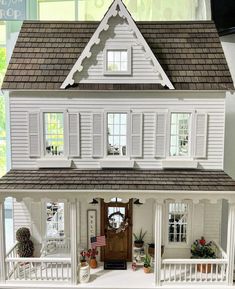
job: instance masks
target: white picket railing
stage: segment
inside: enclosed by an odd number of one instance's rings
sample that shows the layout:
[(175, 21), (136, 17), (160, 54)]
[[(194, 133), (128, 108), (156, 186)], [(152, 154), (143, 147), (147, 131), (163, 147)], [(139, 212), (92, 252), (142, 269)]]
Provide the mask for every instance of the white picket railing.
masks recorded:
[(7, 252), (5, 261), (6, 263), (6, 279), (10, 281), (51, 281), (60, 282), (60, 281), (67, 282), (65, 281), (71, 282), (71, 258), (63, 258), (43, 257), (35, 258), (37, 257), (28, 258), (24, 258), (18, 257), (16, 247), (16, 243), (12, 249)]
[(226, 253), (223, 250), (216, 242), (213, 242), (215, 248), (217, 259), (162, 259), (163, 271), (163, 283), (196, 283), (194, 282), (201, 283), (227, 283), (227, 266), (228, 262)]

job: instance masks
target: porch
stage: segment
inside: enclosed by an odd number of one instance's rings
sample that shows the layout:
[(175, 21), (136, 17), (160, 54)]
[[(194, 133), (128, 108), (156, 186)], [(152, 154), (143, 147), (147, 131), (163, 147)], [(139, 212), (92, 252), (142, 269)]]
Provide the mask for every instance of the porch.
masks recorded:
[[(159, 190), (139, 190), (137, 186), (136, 190), (98, 190), (94, 191), (87, 189), (76, 191), (65, 190), (61, 191), (55, 190), (50, 190), (50, 198), (48, 198), (48, 191), (42, 190), (5, 192), (0, 207), (0, 230), (0, 252), (1, 256), (0, 263), (1, 277), (0, 288), (12, 287), (17, 288), (30, 287), (48, 287), (87, 288), (154, 288), (165, 287), (169, 288), (187, 286), (194, 288), (205, 285), (209, 287), (216, 286), (223, 288), (233, 285), (235, 234), (235, 191), (220, 191), (221, 187), (214, 186), (213, 190), (185, 191), (176, 186), (174, 190), (169, 191)], [(140, 205), (136, 205), (133, 219), (134, 233), (138, 220), (149, 217), (150, 222), (141, 224), (145, 229), (147, 225), (153, 228), (151, 238), (155, 245), (155, 253), (152, 262), (152, 270), (151, 274), (145, 274), (141, 267), (136, 271), (132, 270), (130, 262), (126, 271), (103, 270), (103, 265), (99, 261), (99, 267), (91, 271), (90, 282), (85, 284), (79, 283), (79, 261), (80, 251), (86, 242), (87, 237), (84, 231), (85, 221), (84, 217), (94, 197), (107, 203), (114, 198), (119, 198), (124, 204), (131, 200), (139, 200)], [(18, 258), (15, 246), (5, 255), (4, 216), (3, 199), (10, 195), (21, 201), (29, 201), (35, 205), (31, 211), (34, 216), (31, 221), (36, 227), (35, 222), (39, 215), (36, 209), (44, 200), (52, 202), (63, 202), (68, 204), (67, 216), (68, 226), (64, 238), (54, 240), (59, 250), (57, 254), (49, 254), (43, 250), (44, 244), (43, 239), (37, 243), (37, 254), (32, 258)], [(226, 231), (226, 243), (221, 244), (220, 240), (211, 238), (207, 241), (212, 241), (216, 251), (216, 259), (190, 259), (190, 245), (182, 248), (175, 248), (174, 254), (172, 248), (167, 246), (167, 228), (164, 223), (165, 216), (167, 216), (164, 205), (169, 203), (191, 203), (190, 212), (194, 212), (192, 220), (197, 224), (192, 231), (192, 241), (202, 236), (201, 232), (206, 232), (210, 223), (203, 230), (201, 220), (210, 217), (213, 221), (214, 215), (210, 215), (210, 207), (214, 212), (219, 210), (217, 206), (223, 202), (227, 203), (226, 216), (226, 229), (221, 232), (221, 236), (225, 236)], [(161, 244), (165, 245), (165, 252), (161, 258)], [(205, 205), (204, 211), (207, 212), (207, 216), (201, 216), (202, 209)], [(203, 267), (207, 268), (204, 272), (199, 269)], [(221, 219), (223, 212), (219, 212)], [(152, 205), (152, 214), (149, 209)], [(99, 205), (95, 204), (98, 211)], [(34, 237), (37, 235), (35, 230)], [(169, 172), (167, 178), (169, 179)]]

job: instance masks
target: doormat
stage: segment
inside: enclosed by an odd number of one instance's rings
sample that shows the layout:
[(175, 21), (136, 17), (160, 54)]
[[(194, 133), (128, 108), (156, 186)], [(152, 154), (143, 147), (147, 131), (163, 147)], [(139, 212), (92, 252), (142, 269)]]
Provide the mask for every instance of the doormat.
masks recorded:
[(108, 261), (105, 261), (104, 264), (104, 270), (126, 270), (127, 268), (127, 262), (122, 260), (112, 260)]

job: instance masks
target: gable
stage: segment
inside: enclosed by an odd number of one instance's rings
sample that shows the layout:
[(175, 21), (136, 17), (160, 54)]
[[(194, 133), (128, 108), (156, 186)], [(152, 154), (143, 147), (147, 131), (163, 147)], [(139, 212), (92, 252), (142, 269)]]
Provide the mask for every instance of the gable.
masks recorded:
[[(125, 19), (124, 19), (119, 16), (111, 18), (109, 22), (109, 28), (107, 31), (103, 31), (100, 36), (100, 43), (92, 47), (91, 52), (91, 58), (85, 58), (82, 63), (83, 68), (81, 72), (79, 71), (75, 72), (73, 78), (75, 84), (82, 83), (158, 83), (163, 85), (161, 86), (167, 85), (166, 81), (166, 75), (160, 73), (154, 64), (151, 56), (147, 54), (141, 42), (138, 38)], [(123, 74), (117, 75), (115, 73), (107, 76), (105, 69), (107, 59), (105, 55), (108, 49), (115, 49), (113, 48), (122, 49), (128, 49), (129, 59), (131, 67), (131, 71), (128, 75)], [(169, 81), (168, 85), (170, 85)]]
[[(81, 83), (148, 83), (159, 84), (170, 89), (174, 89), (173, 85), (162, 68), (156, 57), (153, 53), (125, 6), (122, 2), (122, 0), (114, 0), (98, 27), (70, 72), (61, 87), (64, 88)], [(119, 47), (117, 46), (129, 47), (129, 52), (130, 72), (128, 76), (120, 75), (104, 75), (105, 59), (105, 50), (111, 47)]]

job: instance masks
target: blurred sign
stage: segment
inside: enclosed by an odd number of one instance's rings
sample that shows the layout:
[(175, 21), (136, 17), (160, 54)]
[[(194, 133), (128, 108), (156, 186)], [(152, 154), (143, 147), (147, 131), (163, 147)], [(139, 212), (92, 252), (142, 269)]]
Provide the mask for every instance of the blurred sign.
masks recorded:
[(0, 0), (0, 20), (22, 20), (26, 19), (26, 0)]

